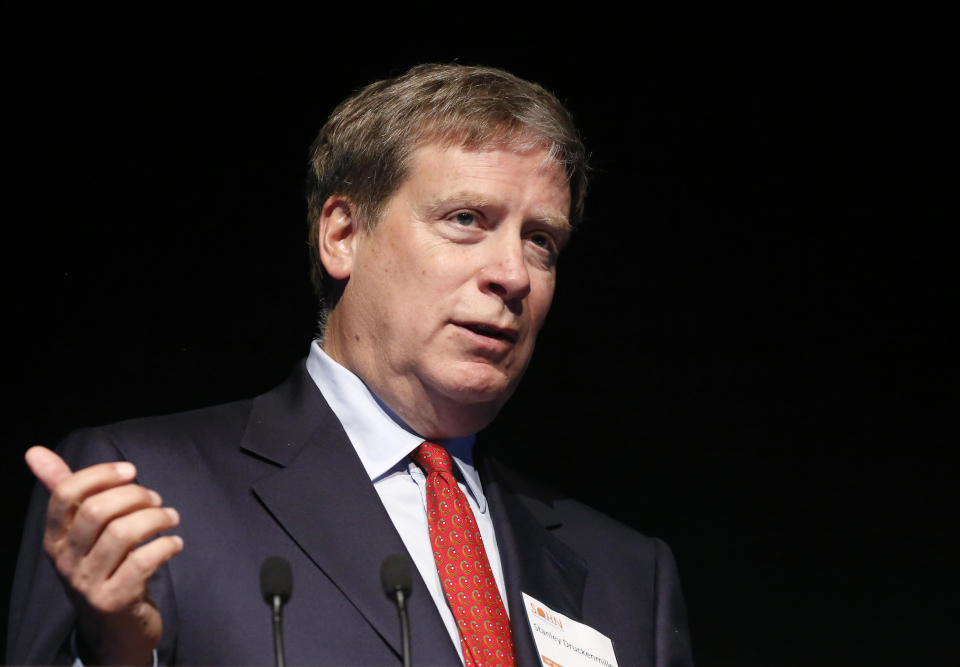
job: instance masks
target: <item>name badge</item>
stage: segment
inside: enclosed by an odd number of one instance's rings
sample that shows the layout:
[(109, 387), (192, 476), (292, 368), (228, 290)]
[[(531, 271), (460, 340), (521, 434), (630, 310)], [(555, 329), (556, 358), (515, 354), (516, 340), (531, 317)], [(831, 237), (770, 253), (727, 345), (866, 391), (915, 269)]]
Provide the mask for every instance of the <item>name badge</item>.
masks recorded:
[(608, 637), (586, 625), (573, 620), (553, 610), (525, 593), (522, 593), (525, 611), (543, 667), (618, 667), (612, 643)]

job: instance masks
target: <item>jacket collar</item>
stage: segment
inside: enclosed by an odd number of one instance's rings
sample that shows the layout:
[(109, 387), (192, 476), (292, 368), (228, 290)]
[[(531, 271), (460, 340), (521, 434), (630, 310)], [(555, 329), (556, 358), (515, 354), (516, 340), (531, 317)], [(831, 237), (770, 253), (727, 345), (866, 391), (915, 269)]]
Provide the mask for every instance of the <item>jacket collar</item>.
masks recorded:
[[(254, 400), (249, 423), (240, 447), (246, 452), (275, 463), (279, 469), (253, 484), (253, 492), (301, 549), (360, 612), (374, 630), (400, 656), (401, 640), (396, 609), (383, 593), (379, 577), (380, 564), (386, 555), (405, 552), (404, 545), (340, 424), (301, 365), (284, 385)], [(408, 602), (412, 628), (411, 652), (420, 664), (457, 664), (458, 658), (449, 637), (418, 572), (413, 572), (414, 593)]]
[[(344, 431), (301, 363), (284, 385), (255, 399), (241, 446), (243, 451), (276, 464), (277, 470), (254, 483), (253, 492), (296, 543), (354, 605), (380, 637), (400, 656), (401, 642), (396, 610), (384, 595), (379, 580), (379, 567), (386, 554), (405, 553), (405, 548)], [(522, 591), (571, 618), (581, 619), (586, 568), (582, 559), (555, 535), (563, 525), (554, 503), (556, 496), (519, 477), (495, 461), (480, 456), (477, 461), (492, 516), (505, 577), (516, 655), (519, 666), (540, 664), (523, 605)], [(414, 593), (409, 600), (413, 660), (421, 664), (457, 664), (459, 659), (440, 618), (418, 571), (413, 572)]]

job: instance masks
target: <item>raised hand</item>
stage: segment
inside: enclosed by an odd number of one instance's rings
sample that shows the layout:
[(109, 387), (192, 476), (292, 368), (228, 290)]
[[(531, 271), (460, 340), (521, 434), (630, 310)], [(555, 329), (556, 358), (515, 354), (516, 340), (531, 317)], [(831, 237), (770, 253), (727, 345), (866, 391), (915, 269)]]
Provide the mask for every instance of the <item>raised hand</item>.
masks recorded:
[(182, 550), (184, 541), (178, 536), (164, 536), (145, 542), (158, 533), (177, 526), (180, 519), (175, 509), (162, 507), (162, 499), (156, 492), (133, 483), (136, 473), (134, 465), (128, 462), (103, 463), (73, 472), (57, 454), (43, 447), (32, 447), (26, 452), (25, 459), (32, 472), (51, 493), (44, 535), (44, 548), (58, 571), (78, 616), (77, 631), (84, 659), (103, 664), (149, 664), (162, 635), (162, 619), (147, 590), (147, 580), (157, 569)]

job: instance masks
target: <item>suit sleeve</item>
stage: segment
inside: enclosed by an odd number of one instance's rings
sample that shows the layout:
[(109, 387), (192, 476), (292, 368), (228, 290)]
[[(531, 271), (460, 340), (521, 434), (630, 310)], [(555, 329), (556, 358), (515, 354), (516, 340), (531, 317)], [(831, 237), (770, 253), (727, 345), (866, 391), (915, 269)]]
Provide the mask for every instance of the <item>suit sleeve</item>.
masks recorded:
[(693, 663), (691, 645), (685, 607), (675, 561), (670, 548), (663, 542), (657, 539), (655, 543), (656, 562), (655, 629), (655, 666), (660, 667), (692, 667)]
[[(42, 544), (49, 494), (39, 481), (34, 487), (27, 513), (12, 590), (9, 615), (6, 662), (10, 664), (71, 665), (76, 657), (71, 646), (71, 637), (75, 627), (76, 616), (59, 576), (43, 549)], [(70, 435), (56, 450), (74, 471), (101, 462), (127, 459), (105, 434), (91, 431), (80, 431)], [(163, 566), (148, 583), (150, 592), (161, 611), (164, 625), (164, 635), (158, 650), (162, 662), (172, 657), (175, 640), (175, 608), (167, 567)]]

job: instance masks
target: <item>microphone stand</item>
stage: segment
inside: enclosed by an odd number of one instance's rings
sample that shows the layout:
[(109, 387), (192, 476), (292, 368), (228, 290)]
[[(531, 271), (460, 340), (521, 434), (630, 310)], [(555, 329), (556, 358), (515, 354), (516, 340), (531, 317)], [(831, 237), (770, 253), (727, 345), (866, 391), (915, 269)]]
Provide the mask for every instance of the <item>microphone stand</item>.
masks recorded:
[(271, 600), (273, 637), (274, 643), (275, 663), (276, 667), (285, 667), (284, 652), (282, 630), (282, 611), (283, 601), (279, 595), (274, 595)]
[(403, 667), (410, 667), (410, 642), (409, 621), (406, 603), (406, 597), (402, 588), (396, 588), (396, 604), (401, 626)]

